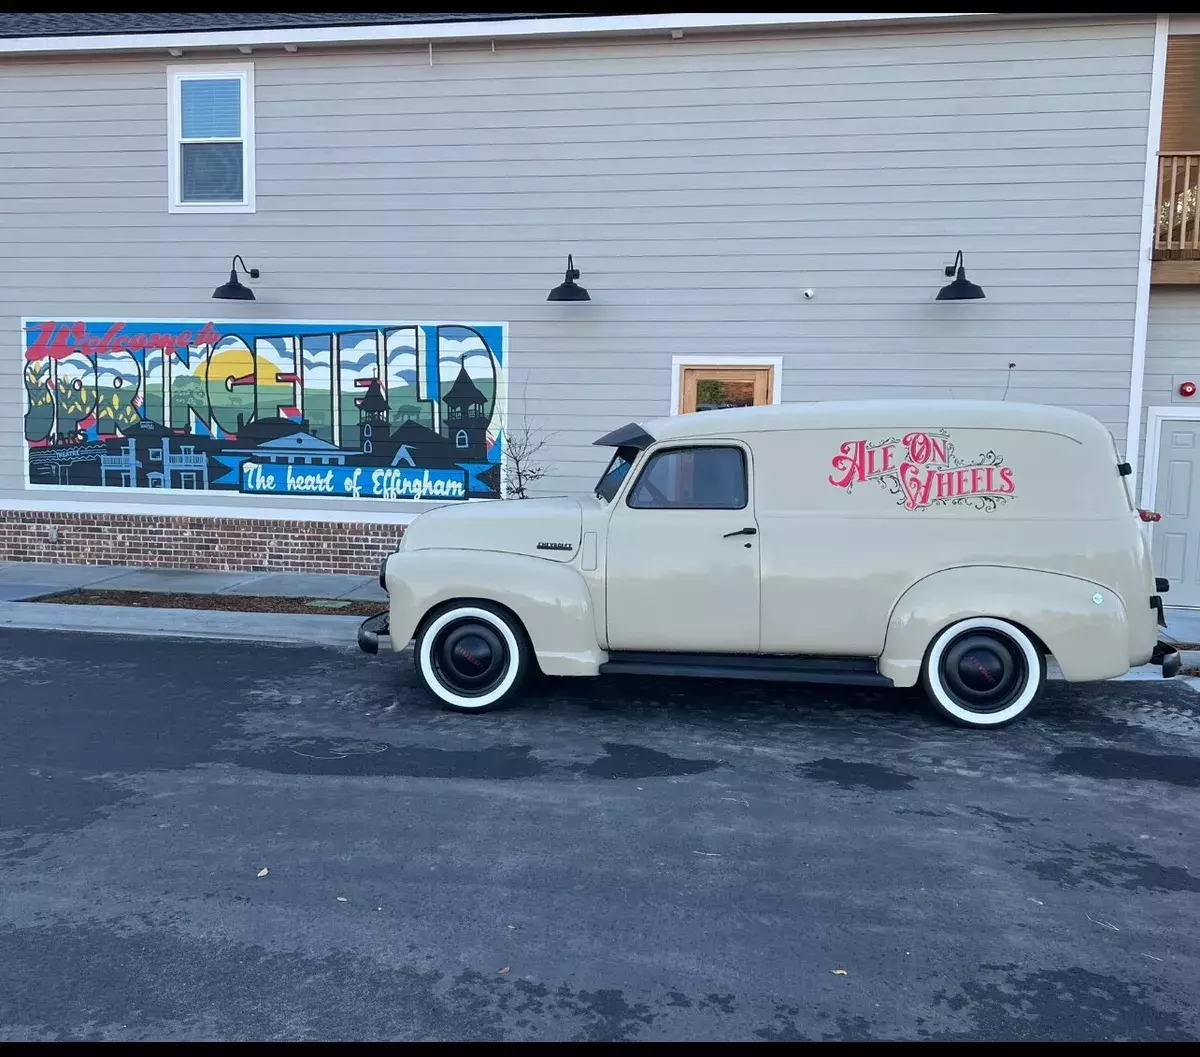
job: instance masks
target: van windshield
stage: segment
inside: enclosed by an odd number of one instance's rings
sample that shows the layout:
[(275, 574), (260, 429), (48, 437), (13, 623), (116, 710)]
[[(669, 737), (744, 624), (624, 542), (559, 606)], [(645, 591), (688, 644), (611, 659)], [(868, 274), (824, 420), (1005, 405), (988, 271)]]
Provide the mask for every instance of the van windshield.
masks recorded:
[(638, 454), (638, 449), (631, 447), (619, 447), (616, 451), (598, 482), (594, 492), (597, 497), (608, 503), (612, 502), (622, 483), (636, 459)]

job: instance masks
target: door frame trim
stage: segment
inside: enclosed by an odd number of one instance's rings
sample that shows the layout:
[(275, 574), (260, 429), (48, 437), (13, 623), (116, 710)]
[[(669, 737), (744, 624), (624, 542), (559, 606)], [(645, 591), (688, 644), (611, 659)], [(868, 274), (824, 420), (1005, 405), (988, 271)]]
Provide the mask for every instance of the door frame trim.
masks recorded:
[[(1168, 420), (1191, 421), (1200, 421), (1200, 407), (1183, 407), (1176, 405), (1147, 407), (1146, 446), (1144, 456), (1139, 507), (1153, 511), (1157, 496), (1157, 474), (1163, 424)], [(1152, 537), (1154, 524), (1147, 524), (1148, 535)]]
[(782, 388), (783, 356), (731, 356), (709, 355), (673, 355), (672, 362), (671, 394), (669, 414), (673, 416), (679, 414), (680, 385), (683, 369), (688, 367), (725, 366), (733, 368), (773, 368), (772, 382), (771, 405), (782, 404)]
[[(1151, 249), (1158, 220), (1155, 206), (1158, 182), (1158, 152), (1160, 147), (1166, 70), (1166, 55), (1170, 32), (1170, 15), (1158, 14), (1156, 18), (1149, 88), (1148, 117), (1139, 241), (1139, 258), (1136, 284), (1131, 351), (1131, 369), (1125, 443), (1125, 460), (1131, 464), (1133, 476), (1131, 487), (1136, 488), (1149, 475), (1144, 472), (1138, 478), (1141, 409), (1144, 399), (1146, 377), (1148, 325), (1152, 275)], [(1149, 464), (1141, 462), (1143, 470)]]

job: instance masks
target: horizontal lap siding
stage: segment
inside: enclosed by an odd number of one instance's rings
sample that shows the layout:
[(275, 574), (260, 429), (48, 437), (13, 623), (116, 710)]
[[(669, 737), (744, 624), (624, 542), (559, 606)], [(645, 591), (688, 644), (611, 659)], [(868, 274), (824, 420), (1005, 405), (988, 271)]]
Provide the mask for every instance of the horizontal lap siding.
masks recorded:
[[(1194, 411), (1200, 404), (1200, 398), (1183, 399), (1177, 398), (1174, 382), (1178, 377), (1200, 383), (1200, 289), (1188, 286), (1157, 286), (1152, 289), (1148, 325), (1143, 407), (1165, 406)], [(1146, 414), (1143, 410), (1142, 420), (1143, 440), (1145, 442)], [(1144, 473), (1154, 474), (1156, 467), (1146, 465)]]
[[(0, 64), (0, 345), (7, 361), (0, 402), (0, 505), (24, 499), (18, 317), (459, 319), (510, 322), (511, 408), (551, 435), (545, 491), (589, 489), (605, 455), (590, 440), (621, 422), (668, 412), (672, 355), (782, 356), (785, 400), (874, 396), (999, 397), (1066, 403), (1096, 415), (1124, 440), (1153, 36), (1153, 20), (1048, 25), (586, 42), (435, 47), (433, 67), (423, 47), (255, 53), (258, 213), (247, 216), (170, 216), (166, 211), (166, 63), (166, 57), (21, 61)], [(208, 299), (235, 251), (264, 272), (253, 306)], [(943, 268), (960, 248), (987, 301), (936, 304)], [(567, 252), (575, 254), (591, 304), (546, 304), (545, 293), (560, 280)], [(371, 505), (271, 499), (272, 506), (370, 513)], [(161, 510), (170, 496), (124, 496), (131, 508)], [(237, 497), (210, 496), (213, 511), (238, 509)]]

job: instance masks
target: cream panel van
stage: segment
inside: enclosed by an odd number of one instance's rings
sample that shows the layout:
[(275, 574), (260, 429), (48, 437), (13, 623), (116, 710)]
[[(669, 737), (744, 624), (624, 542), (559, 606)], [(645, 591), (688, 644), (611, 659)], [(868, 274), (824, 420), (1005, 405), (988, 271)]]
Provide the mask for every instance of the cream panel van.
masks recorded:
[(1169, 678), (1179, 670), (1179, 653), (1157, 638), (1166, 583), (1153, 574), (1139, 511), (1132, 505), (1112, 436), (1084, 414), (1047, 406), (962, 401), (859, 401), (710, 411), (626, 426), (596, 441), (615, 450), (593, 496), (447, 506), (418, 516), (380, 570), (390, 609), (363, 622), (358, 643), (374, 654), (383, 636), (398, 650), (415, 638), (416, 672), (431, 694), (451, 710), (484, 711), (512, 699), (531, 665), (555, 677), (629, 673), (923, 687), (933, 707), (949, 721), (972, 727), (1000, 727), (1026, 712), (1040, 693), (1051, 654), (1069, 682), (1106, 679), (1153, 660)]

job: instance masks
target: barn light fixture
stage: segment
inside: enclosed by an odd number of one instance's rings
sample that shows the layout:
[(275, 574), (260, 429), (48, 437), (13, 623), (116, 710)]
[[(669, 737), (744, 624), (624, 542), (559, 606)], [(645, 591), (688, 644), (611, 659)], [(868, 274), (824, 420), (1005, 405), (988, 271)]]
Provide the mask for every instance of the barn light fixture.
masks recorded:
[(945, 268), (945, 276), (954, 277), (953, 281), (942, 287), (936, 297), (938, 301), (955, 300), (982, 299), (986, 297), (981, 287), (967, 280), (963, 260), (962, 250), (958, 250), (954, 265)]
[(574, 267), (572, 257), (569, 253), (564, 282), (550, 291), (546, 301), (590, 301), (591, 299), (586, 289), (580, 286), (575, 282), (580, 276), (580, 270)]
[(237, 264), (241, 261), (241, 267), (244, 273), (251, 279), (257, 279), (260, 273), (258, 268), (247, 268), (244, 261), (240, 255), (235, 255), (231, 264), (231, 269), (229, 281), (215, 289), (212, 295), (213, 299), (234, 300), (256, 300), (254, 292), (249, 288), (240, 282), (237, 276)]

